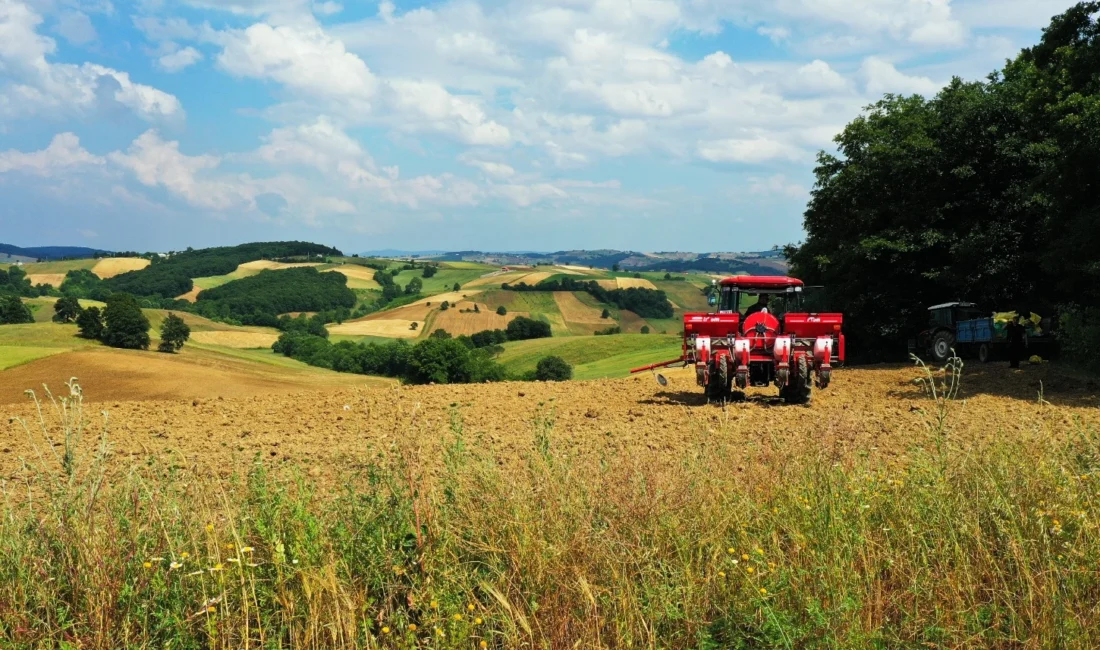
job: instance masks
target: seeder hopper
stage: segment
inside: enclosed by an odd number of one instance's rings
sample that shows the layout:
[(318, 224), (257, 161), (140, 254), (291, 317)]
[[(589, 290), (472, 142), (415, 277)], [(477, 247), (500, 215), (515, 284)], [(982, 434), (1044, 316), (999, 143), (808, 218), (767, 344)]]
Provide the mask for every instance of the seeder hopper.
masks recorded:
[[(782, 276), (735, 276), (719, 281), (709, 303), (717, 308), (714, 313), (688, 313), (684, 315), (683, 346), (680, 358), (635, 369), (630, 372), (638, 373), (679, 364), (695, 366), (697, 384), (702, 386), (709, 398), (717, 400), (729, 398), (735, 390), (774, 384), (779, 388), (780, 395), (788, 404), (809, 402), (813, 386), (823, 389), (830, 385), (832, 368), (844, 362), (845, 342), (842, 331), (843, 315), (838, 313), (809, 313), (802, 310), (804, 284), (801, 280)], [(742, 310), (741, 305), (755, 297), (757, 301)]]

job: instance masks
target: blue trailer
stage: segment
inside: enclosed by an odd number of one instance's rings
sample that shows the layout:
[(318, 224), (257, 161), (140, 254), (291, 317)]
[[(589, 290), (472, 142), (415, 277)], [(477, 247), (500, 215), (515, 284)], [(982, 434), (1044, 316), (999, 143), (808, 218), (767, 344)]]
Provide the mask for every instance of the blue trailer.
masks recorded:
[[(1008, 341), (1003, 329), (996, 326), (992, 317), (977, 317), (981, 312), (975, 304), (964, 302), (953, 302), (933, 306), (928, 309), (930, 316), (929, 328), (921, 332), (916, 339), (910, 339), (909, 346), (911, 352), (918, 353), (923, 350), (936, 362), (944, 362), (951, 355), (951, 351), (963, 358), (975, 358), (982, 362), (1007, 356)], [(1057, 354), (1056, 339), (1049, 333), (1054, 319), (1043, 319), (1041, 336), (1029, 336), (1029, 354), (1038, 354), (1046, 359)]]

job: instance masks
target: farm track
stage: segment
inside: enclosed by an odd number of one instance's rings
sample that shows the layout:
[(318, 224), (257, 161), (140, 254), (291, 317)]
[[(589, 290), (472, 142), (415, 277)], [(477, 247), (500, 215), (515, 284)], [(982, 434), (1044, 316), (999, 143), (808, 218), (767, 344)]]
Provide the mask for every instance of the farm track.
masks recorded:
[[(489, 449), (503, 464), (519, 464), (532, 448), (537, 417), (553, 419), (553, 441), (587, 463), (634, 451), (648, 456), (656, 466), (679, 464), (695, 445), (714, 437), (748, 450), (803, 441), (824, 441), (836, 459), (866, 457), (890, 463), (903, 458), (916, 439), (928, 432), (924, 412), (933, 407), (912, 382), (919, 372), (911, 367), (878, 367), (838, 370), (830, 390), (816, 392), (811, 406), (785, 406), (776, 401), (774, 389), (751, 390), (747, 401), (724, 406), (705, 403), (688, 370), (669, 371), (670, 385), (662, 389), (649, 376), (584, 382), (401, 387), (395, 385), (346, 387), (331, 384), (291, 393), (287, 382), (278, 386), (273, 377), (254, 379), (247, 387), (211, 368), (191, 376), (157, 376), (149, 354), (123, 356), (131, 368), (95, 368), (93, 353), (76, 353), (47, 359), (0, 374), (0, 415), (9, 424), (0, 453), (0, 479), (20, 481), (22, 461), (35, 453), (13, 415), (35, 420), (26, 399), (12, 399), (13, 390), (40, 386), (46, 380), (56, 392), (71, 374), (80, 378), (88, 399), (96, 405), (85, 410), (94, 421), (100, 409), (110, 412), (110, 436), (116, 471), (150, 461), (203, 475), (224, 477), (245, 470), (256, 456), (303, 469), (323, 483), (339, 484), (347, 472), (361, 470), (369, 461), (394, 452), (394, 445), (415, 446), (429, 469), (439, 466), (443, 441), (451, 439), (453, 416), (460, 417), (469, 443)], [(1093, 382), (1075, 380), (1046, 365), (1011, 374), (999, 364), (966, 371), (962, 401), (954, 403), (949, 421), (952, 444), (977, 445), (998, 438), (1016, 438), (1023, 444), (1036, 444), (1100, 425), (1100, 388)], [(124, 398), (156, 387), (165, 382), (165, 394), (189, 388), (206, 392), (194, 398), (136, 402)], [(52, 373), (26, 371), (50, 363)], [(1037, 401), (1040, 380), (1048, 406)], [(735, 458), (728, 471), (742, 471)], [(371, 381), (347, 376), (349, 383)]]

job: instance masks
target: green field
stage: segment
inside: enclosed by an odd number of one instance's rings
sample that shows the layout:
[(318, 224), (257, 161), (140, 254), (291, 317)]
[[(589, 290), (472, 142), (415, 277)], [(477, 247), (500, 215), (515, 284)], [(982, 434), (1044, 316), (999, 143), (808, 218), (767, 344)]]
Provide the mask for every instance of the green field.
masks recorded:
[(578, 379), (625, 376), (631, 368), (670, 359), (678, 355), (682, 339), (675, 336), (626, 334), (610, 336), (590, 337), (568, 337), (532, 340), (505, 344), (505, 352), (500, 355), (499, 360), (510, 373), (519, 374), (535, 369), (538, 361), (547, 356), (559, 356), (575, 367)]
[(415, 277), (419, 277), (423, 283), (422, 294), (427, 296), (452, 291), (455, 283), (463, 285), (480, 277), (489, 271), (483, 268), (471, 269), (458, 269), (442, 268), (431, 278), (422, 278), (423, 270), (418, 269), (403, 271), (394, 278), (396, 283), (404, 288)]
[(44, 347), (0, 345), (0, 370), (4, 370), (42, 358), (69, 351), (69, 348)]

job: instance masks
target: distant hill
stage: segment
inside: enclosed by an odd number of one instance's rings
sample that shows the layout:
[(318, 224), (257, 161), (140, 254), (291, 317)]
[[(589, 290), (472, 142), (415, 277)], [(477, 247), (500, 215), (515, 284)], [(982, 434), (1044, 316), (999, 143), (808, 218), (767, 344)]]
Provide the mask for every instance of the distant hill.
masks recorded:
[(622, 270), (639, 271), (727, 273), (743, 273), (755, 275), (786, 274), (788, 265), (782, 251), (697, 253), (691, 252), (666, 252), (646, 253), (605, 249), (595, 250), (576, 250), (545, 253), (533, 252), (499, 252), (459, 251), (440, 254), (420, 253), (419, 257), (452, 262), (479, 262), (492, 265), (517, 266), (548, 265), (571, 265), (605, 269), (618, 265)]
[(99, 255), (110, 254), (110, 252), (97, 249), (82, 247), (50, 246), (25, 248), (7, 244), (0, 244), (0, 256), (5, 256), (11, 258), (25, 258), (11, 261), (44, 261), (64, 259), (70, 259), (91, 258)]

